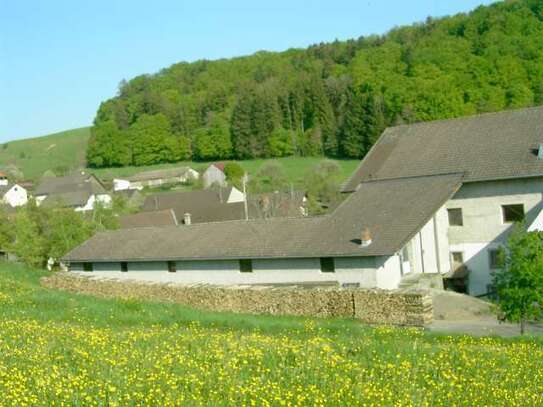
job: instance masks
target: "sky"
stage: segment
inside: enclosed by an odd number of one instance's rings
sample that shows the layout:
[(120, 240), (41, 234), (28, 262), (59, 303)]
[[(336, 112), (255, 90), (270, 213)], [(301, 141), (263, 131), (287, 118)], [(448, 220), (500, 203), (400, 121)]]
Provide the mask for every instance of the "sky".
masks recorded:
[(244, 0), (152, 0), (0, 0), (0, 143), (10, 140), (38, 136), (91, 124), (100, 102), (115, 96), (120, 81), (145, 73), (153, 73), (176, 62), (223, 58), (250, 54), (259, 50), (279, 51), (295, 47), (304, 47), (319, 42), (356, 38), (362, 35), (381, 34), (397, 26), (423, 21), (429, 16), (437, 17), (471, 10), (481, 4), (490, 4), (489, 0), (333, 0), (280, 0), (266, 1)]

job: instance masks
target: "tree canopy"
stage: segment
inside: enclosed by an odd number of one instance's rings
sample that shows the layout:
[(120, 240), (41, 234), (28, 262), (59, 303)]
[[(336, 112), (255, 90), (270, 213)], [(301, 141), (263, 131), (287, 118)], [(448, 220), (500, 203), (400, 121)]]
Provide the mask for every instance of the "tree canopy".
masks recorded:
[(514, 322), (520, 322), (521, 333), (525, 332), (525, 324), (528, 319), (537, 319), (543, 316), (543, 237), (539, 231), (527, 232), (519, 225), (508, 241), (506, 249), (502, 251), (501, 256), (504, 261), (504, 268), (496, 272), (493, 279), (498, 299), (499, 308), (507, 320)]
[(152, 75), (142, 75), (121, 83), (118, 95), (102, 103), (97, 112), (87, 153), (88, 164), (97, 167), (150, 164), (182, 160), (243, 159), (292, 155), (326, 155), (332, 157), (363, 157), (385, 127), (398, 124), (449, 118), (543, 103), (543, 2), (539, 0), (517, 0), (479, 7), (471, 12), (438, 19), (429, 18), (423, 23), (393, 29), (385, 35), (363, 37), (353, 40), (317, 44), (304, 49), (293, 49), (283, 52), (259, 52), (250, 56), (212, 61), (180, 62)]

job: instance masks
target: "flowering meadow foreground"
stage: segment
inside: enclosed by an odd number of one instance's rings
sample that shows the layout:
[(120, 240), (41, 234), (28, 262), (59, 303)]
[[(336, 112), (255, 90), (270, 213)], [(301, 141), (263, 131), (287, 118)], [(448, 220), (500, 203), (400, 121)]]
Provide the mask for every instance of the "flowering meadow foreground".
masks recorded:
[(543, 340), (531, 338), (515, 339), (475, 338), (464, 336), (438, 336), (411, 329), (365, 327), (353, 321), (242, 315), (200, 312), (175, 305), (99, 299), (40, 288), (38, 280), (47, 273), (0, 262), (0, 406), (51, 405), (190, 405), (256, 405), (366, 405), (423, 406), (478, 405), (530, 406), (543, 405)]

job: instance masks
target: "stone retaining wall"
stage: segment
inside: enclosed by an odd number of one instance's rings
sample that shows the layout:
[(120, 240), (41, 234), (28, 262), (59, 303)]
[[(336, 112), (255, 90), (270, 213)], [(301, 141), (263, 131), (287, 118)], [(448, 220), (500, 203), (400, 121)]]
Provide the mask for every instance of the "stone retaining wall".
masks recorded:
[(355, 318), (365, 323), (416, 326), (424, 326), (432, 321), (433, 310), (431, 297), (422, 292), (412, 292), (408, 293), (379, 290), (347, 289), (332, 288), (328, 289), (302, 289), (298, 288), (242, 287), (231, 288), (207, 286), (186, 286), (170, 284), (160, 284), (100, 279), (62, 272), (41, 279), (42, 286), (109, 298), (135, 299), (177, 303), (200, 309), (241, 313), (325, 317)]

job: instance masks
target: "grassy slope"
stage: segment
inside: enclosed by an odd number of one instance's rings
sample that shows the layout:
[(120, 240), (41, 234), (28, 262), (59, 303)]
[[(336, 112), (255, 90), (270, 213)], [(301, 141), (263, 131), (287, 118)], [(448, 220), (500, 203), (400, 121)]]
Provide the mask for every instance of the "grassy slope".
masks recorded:
[(543, 340), (529, 338), (511, 340), (430, 335), (413, 329), (366, 328), (353, 321), (282, 317), (238, 315), (195, 311), (177, 305), (101, 299), (40, 288), (37, 280), (48, 273), (0, 262), (0, 390), (3, 405), (55, 404), (80, 405), (171, 405), (183, 403), (191, 405), (249, 405), (251, 400), (260, 405), (323, 405), (541, 405), (543, 401)]
[[(129, 176), (141, 171), (163, 168), (168, 168), (187, 165), (197, 170), (204, 170), (209, 164), (209, 162), (181, 162), (173, 164), (162, 164), (150, 166), (136, 167), (128, 167), (97, 169), (91, 169), (90, 171), (96, 173), (101, 179), (110, 180), (116, 177)], [(323, 157), (288, 157), (275, 159), (282, 165), (289, 180), (295, 183), (300, 180), (307, 171), (324, 159)], [(354, 171), (360, 160), (337, 160), (341, 170), (341, 180), (345, 180)], [(256, 174), (261, 166), (265, 163), (271, 161), (270, 159), (253, 159), (239, 162), (249, 174)]]
[[(41, 137), (12, 141), (0, 146), (0, 168), (10, 165), (15, 165), (22, 171), (25, 179), (29, 179), (36, 180), (47, 170), (60, 166), (65, 166), (73, 170), (84, 167), (85, 151), (88, 139), (90, 135), (90, 127), (83, 127), (85, 128), (74, 129)], [(3, 147), (7, 144), (6, 148)]]
[[(38, 180), (45, 171), (60, 166), (64, 166), (73, 170), (85, 168), (85, 151), (91, 128), (86, 127), (53, 134), (36, 138), (14, 141), (7, 143), (7, 148), (0, 147), (0, 168), (10, 165), (15, 165), (22, 171), (25, 179)], [(188, 165), (198, 170), (204, 169), (209, 163), (201, 162), (182, 162), (173, 164), (163, 164), (140, 167), (129, 167), (98, 169), (87, 169), (105, 180), (110, 180), (115, 177), (132, 175), (137, 172), (148, 170)], [(322, 160), (322, 157), (289, 157), (277, 159), (284, 168), (288, 178), (292, 182), (299, 181), (308, 170)], [(354, 170), (360, 160), (337, 160), (341, 168), (341, 181), (345, 180)], [(269, 160), (261, 159), (241, 161), (242, 166), (251, 174), (255, 174), (262, 165)]]

